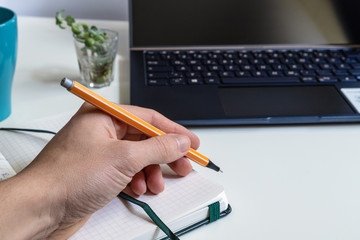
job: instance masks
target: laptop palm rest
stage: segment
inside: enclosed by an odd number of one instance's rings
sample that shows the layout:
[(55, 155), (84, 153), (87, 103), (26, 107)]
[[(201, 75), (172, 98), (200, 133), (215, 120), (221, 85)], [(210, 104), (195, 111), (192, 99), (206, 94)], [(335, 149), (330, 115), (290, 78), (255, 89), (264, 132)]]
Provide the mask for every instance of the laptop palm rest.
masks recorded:
[(345, 100), (335, 87), (331, 86), (304, 86), (262, 87), (258, 87), (224, 87), (218, 89), (219, 97), (226, 116), (233, 118), (262, 118), (278, 116), (328, 116), (342, 114), (346, 114), (350, 115), (356, 113)]

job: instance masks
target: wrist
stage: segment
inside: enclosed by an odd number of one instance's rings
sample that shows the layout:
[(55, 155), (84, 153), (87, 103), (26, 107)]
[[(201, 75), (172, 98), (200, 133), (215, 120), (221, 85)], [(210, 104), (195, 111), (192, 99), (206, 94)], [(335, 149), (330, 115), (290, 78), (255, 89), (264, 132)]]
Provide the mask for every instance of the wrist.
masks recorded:
[(30, 171), (26, 171), (1, 183), (0, 184), (0, 190), (1, 194), (0, 199), (0, 211), (2, 215), (0, 218), (0, 231), (4, 239), (35, 239), (44, 238), (56, 229), (61, 219), (60, 214), (64, 211), (61, 211), (63, 204), (55, 201), (55, 199), (59, 199), (55, 195), (57, 191), (51, 183), (52, 181), (47, 178), (41, 178), (35, 173)]

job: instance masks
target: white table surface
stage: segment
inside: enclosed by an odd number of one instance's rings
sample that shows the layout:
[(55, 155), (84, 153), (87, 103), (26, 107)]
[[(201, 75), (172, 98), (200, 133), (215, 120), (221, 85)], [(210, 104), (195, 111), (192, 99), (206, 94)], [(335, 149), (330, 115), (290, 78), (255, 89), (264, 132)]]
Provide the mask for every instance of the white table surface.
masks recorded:
[[(342, 124), (340, 125), (302, 125), (292, 126), (191, 128), (201, 139), (200, 152), (208, 156), (223, 169), (224, 173), (217, 173), (194, 164), (194, 168), (206, 176), (223, 185), (233, 209), (232, 213), (224, 219), (185, 235), (180, 239), (272, 239), (276, 240), (301, 239), (360, 239), (360, 124)], [(61, 79), (66, 76), (75, 80), (80, 77), (74, 48), (70, 32), (58, 29), (53, 18), (18, 17), (19, 33), (18, 58), (12, 93), (12, 114), (7, 120), (0, 122), (0, 126), (10, 126), (14, 124), (77, 109), (83, 102), (70, 94), (59, 85)], [(128, 23), (115, 21), (85, 21), (101, 27), (112, 28), (120, 33), (120, 43), (117, 60), (116, 80), (109, 87), (94, 90), (98, 93), (114, 102), (129, 103), (129, 82)]]

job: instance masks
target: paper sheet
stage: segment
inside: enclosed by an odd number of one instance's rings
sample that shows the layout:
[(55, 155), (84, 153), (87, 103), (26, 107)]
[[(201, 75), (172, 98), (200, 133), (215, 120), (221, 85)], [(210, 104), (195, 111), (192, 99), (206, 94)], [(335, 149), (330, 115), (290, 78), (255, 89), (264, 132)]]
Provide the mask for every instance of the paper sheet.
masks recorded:
[[(0, 152), (3, 154), (14, 171), (17, 173), (26, 167), (38, 154), (53, 136), (52, 134), (40, 133), (21, 132), (13, 131), (0, 131)], [(10, 127), (28, 128), (49, 130), (57, 132), (62, 126), (64, 126), (73, 114), (74, 113), (70, 112), (37, 120), (32, 122), (14, 126)]]
[(342, 88), (341, 90), (346, 97), (350, 102), (356, 109), (359, 114), (360, 112), (360, 88)]
[(0, 181), (4, 180), (13, 176), (17, 174), (16, 173), (9, 163), (7, 161), (4, 156), (0, 153)]
[[(158, 235), (162, 233), (141, 208), (126, 201), (116, 198), (101, 210), (92, 215), (88, 222), (76, 233), (69, 240), (92, 239), (100, 239), (104, 240), (119, 239), (135, 239), (139, 240), (146, 239), (156, 239)], [(214, 201), (224, 190), (222, 186), (218, 185), (203, 177), (198, 173), (194, 171), (185, 177), (180, 177), (173, 175), (169, 175), (165, 174), (165, 191), (158, 195), (143, 195), (137, 199), (148, 203), (161, 219), (167, 224), (181, 217), (208, 205), (210, 199)]]

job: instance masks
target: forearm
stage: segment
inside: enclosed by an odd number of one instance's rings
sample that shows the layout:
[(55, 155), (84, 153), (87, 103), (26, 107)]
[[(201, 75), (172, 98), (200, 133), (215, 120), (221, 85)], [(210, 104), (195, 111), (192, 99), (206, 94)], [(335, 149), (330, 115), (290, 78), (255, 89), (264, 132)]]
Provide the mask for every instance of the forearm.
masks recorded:
[(29, 173), (21, 174), (0, 183), (0, 231), (1, 239), (38, 239), (45, 238), (46, 236), (57, 228), (57, 222), (60, 217), (53, 214), (54, 203), (52, 199), (53, 193), (47, 181), (43, 179), (42, 181), (30, 172)]

